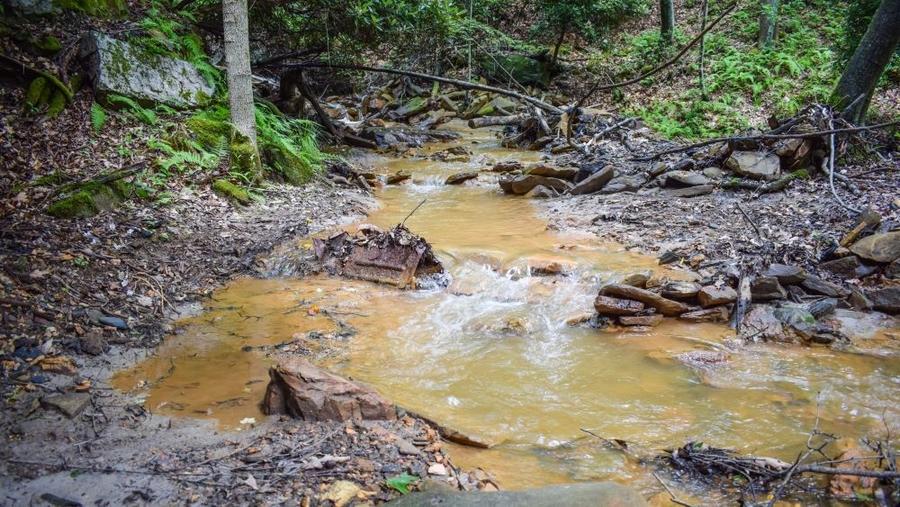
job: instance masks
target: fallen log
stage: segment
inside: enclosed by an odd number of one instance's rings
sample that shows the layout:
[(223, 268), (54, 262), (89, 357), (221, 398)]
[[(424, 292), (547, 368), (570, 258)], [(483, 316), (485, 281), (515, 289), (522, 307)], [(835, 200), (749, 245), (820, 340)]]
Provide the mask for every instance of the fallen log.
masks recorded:
[(488, 116), (470, 119), (467, 124), (471, 128), (480, 128), (492, 126), (517, 124), (527, 119), (530, 116), (526, 114), (516, 114), (518, 115), (504, 116)]
[(333, 64), (325, 62), (305, 62), (296, 64), (282, 64), (281, 67), (292, 68), (327, 68), (376, 72), (412, 77), (453, 85), (463, 89), (480, 90), (499, 94), (527, 102), (543, 110), (555, 114), (563, 114), (562, 109), (530, 96), (501, 88), (449, 78), (415, 72), (383, 67), (374, 67), (361, 65), (339, 64)]

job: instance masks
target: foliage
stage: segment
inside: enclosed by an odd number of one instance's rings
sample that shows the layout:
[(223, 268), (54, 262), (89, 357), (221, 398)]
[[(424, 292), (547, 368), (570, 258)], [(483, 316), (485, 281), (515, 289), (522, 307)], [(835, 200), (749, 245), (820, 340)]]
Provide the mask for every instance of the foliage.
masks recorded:
[(403, 494), (409, 493), (409, 486), (420, 479), (418, 476), (408, 474), (405, 472), (401, 474), (387, 478), (385, 482), (387, 486)]
[(131, 98), (114, 94), (107, 94), (106, 101), (112, 106), (122, 106), (126, 112), (143, 123), (154, 126), (157, 122), (157, 117), (156, 112), (151, 109), (145, 108)]
[(564, 32), (574, 32), (580, 34), (590, 41), (596, 40), (608, 30), (628, 18), (647, 13), (649, 3), (645, 0), (538, 0), (539, 21), (535, 27), (535, 34), (543, 33), (554, 37)]

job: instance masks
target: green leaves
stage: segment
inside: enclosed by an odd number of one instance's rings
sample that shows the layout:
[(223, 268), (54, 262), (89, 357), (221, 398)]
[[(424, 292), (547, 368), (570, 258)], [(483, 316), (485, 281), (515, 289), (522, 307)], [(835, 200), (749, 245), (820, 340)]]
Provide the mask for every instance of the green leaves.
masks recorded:
[(408, 474), (405, 472), (399, 475), (388, 478), (385, 482), (388, 487), (397, 491), (403, 494), (409, 493), (409, 486), (413, 483), (419, 480), (418, 476)]
[(104, 125), (106, 121), (107, 117), (106, 111), (97, 102), (92, 103), (90, 111), (91, 123), (94, 133), (99, 133)]
[(107, 102), (112, 105), (122, 105), (127, 112), (140, 121), (149, 125), (155, 125), (157, 122), (157, 114), (151, 109), (145, 108), (132, 99), (131, 98), (114, 94), (109, 94), (107, 97)]

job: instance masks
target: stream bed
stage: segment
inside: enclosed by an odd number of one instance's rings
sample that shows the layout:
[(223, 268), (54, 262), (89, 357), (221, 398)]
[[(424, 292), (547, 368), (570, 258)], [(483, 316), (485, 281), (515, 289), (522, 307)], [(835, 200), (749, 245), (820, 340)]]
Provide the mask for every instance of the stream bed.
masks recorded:
[[(176, 416), (214, 418), (226, 429), (237, 429), (263, 417), (258, 407), (268, 381), (269, 347), (281, 343), (281, 352), (303, 352), (338, 373), (371, 385), (396, 404), (497, 445), (487, 451), (450, 445), (450, 457), (461, 467), (481, 466), (496, 475), (502, 487), (512, 489), (572, 481), (614, 479), (646, 490), (655, 480), (581, 429), (655, 449), (678, 447), (691, 440), (791, 461), (803, 444), (819, 413), (821, 429), (854, 438), (900, 423), (900, 360), (890, 345), (880, 353), (847, 353), (826, 348), (763, 344), (732, 348), (733, 331), (722, 325), (685, 323), (671, 318), (652, 330), (596, 329), (566, 325), (570, 318), (590, 311), (599, 286), (636, 271), (650, 270), (660, 276), (683, 279), (685, 272), (659, 267), (655, 258), (634, 253), (594, 235), (549, 231), (534, 200), (501, 195), (490, 172), (459, 186), (443, 185), (447, 176), (503, 160), (538, 161), (540, 154), (500, 148), (491, 130), (474, 131), (454, 123), (462, 138), (419, 150), (427, 155), (460, 144), (474, 152), (468, 163), (359, 154), (359, 162), (385, 174), (403, 170), (413, 174), (410, 181), (375, 191), (381, 206), (363, 221), (388, 229), (426, 199), (405, 224), (432, 244), (450, 276), (449, 286), (402, 291), (386, 286), (319, 275), (306, 278), (239, 279), (216, 293), (201, 315), (183, 320), (152, 357), (113, 378), (115, 387), (135, 392), (153, 412)], [(878, 317), (861, 319), (846, 312), (847, 324), (857, 339), (870, 342), (874, 351), (895, 340)], [(681, 354), (699, 350), (721, 351), (728, 359), (724, 364), (698, 368), (679, 360)], [(539, 277), (532, 267), (561, 266), (562, 274)]]

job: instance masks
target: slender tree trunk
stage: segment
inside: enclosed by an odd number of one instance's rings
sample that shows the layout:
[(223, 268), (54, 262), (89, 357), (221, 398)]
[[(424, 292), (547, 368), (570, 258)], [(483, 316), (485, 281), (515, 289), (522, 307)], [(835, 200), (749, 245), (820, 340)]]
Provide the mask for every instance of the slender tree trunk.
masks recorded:
[(565, 36), (567, 32), (568, 25), (564, 24), (561, 28), (559, 36), (554, 48), (552, 56), (552, 61), (553, 65), (556, 65), (559, 51), (561, 46), (564, 41)]
[(868, 108), (874, 90), (882, 73), (890, 61), (900, 40), (900, 0), (882, 0), (867, 29), (849, 62), (832, 95), (831, 102), (838, 109), (844, 109), (843, 118), (854, 123), (861, 123)]
[(226, 63), (231, 121), (236, 130), (250, 139), (254, 147), (256, 146), (256, 134), (255, 111), (253, 96), (251, 68), (249, 49), (249, 37), (247, 0), (222, 0), (224, 35), (224, 48)]
[(779, 0), (760, 0), (761, 8), (759, 19), (759, 31), (758, 42), (760, 48), (766, 48), (773, 42), (776, 32), (778, 11), (779, 7)]
[[(707, 97), (705, 83), (705, 35), (702, 34), (699, 45), (699, 84), (701, 91), (701, 98), (706, 101)], [(702, 12), (701, 33), (705, 32), (708, 16), (708, 0), (703, 0), (702, 7)]]
[(660, 0), (661, 31), (662, 41), (666, 44), (670, 44), (673, 42), (673, 38), (675, 26), (675, 16), (673, 0)]

